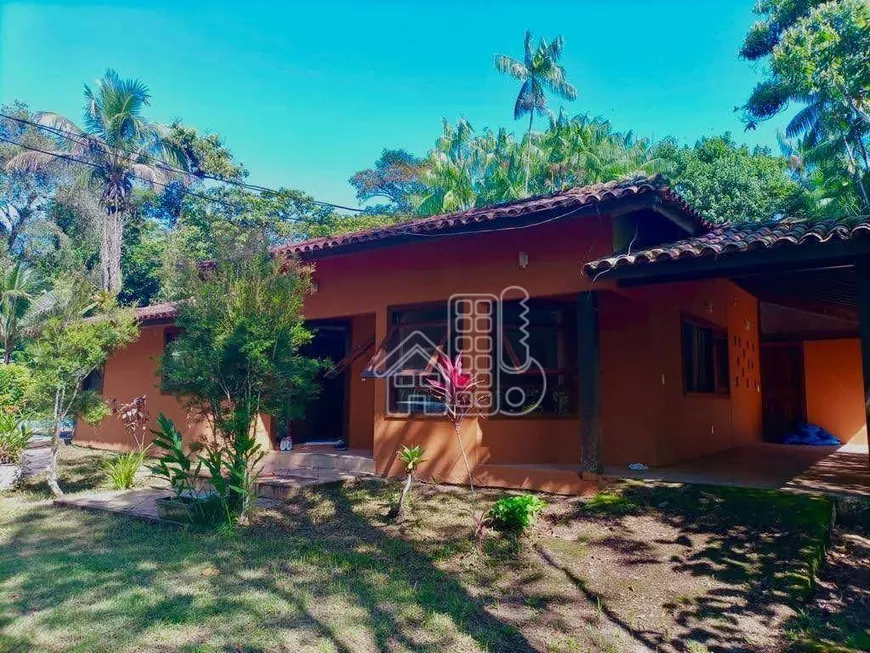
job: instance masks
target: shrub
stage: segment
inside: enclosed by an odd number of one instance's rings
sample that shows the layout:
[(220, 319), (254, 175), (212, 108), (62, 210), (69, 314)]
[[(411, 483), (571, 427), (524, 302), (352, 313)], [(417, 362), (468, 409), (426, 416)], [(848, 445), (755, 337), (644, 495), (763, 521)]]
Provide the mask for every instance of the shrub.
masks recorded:
[(191, 454), (185, 451), (182, 434), (178, 430), (172, 420), (160, 413), (157, 419), (158, 429), (152, 431), (154, 446), (165, 450), (164, 454), (157, 459), (155, 464), (150, 468), (153, 474), (166, 478), (178, 499), (187, 491), (193, 492), (197, 491), (197, 483), (202, 465), (199, 460), (194, 464)]
[(145, 455), (145, 451), (135, 451), (120, 454), (108, 460), (103, 464), (108, 476), (111, 484), (114, 489), (129, 489), (133, 487), (136, 475), (144, 461)]
[(534, 524), (538, 514), (544, 509), (546, 503), (537, 496), (529, 494), (507, 496), (500, 499), (487, 511), (487, 521), (495, 530), (512, 534), (521, 534)]
[(30, 440), (32, 433), (25, 423), (15, 416), (7, 413), (0, 413), (0, 464), (18, 465), (22, 461), (24, 452)]
[(22, 365), (12, 363), (0, 365), (0, 411), (10, 413), (18, 413), (22, 412), (29, 386), (31, 382), (31, 374), (29, 369)]
[(264, 454), (256, 439), (258, 416), (268, 414), (281, 423), (304, 416), (306, 402), (318, 395), (317, 375), (323, 368), (323, 362), (305, 357), (301, 351), (313, 338), (302, 317), (303, 302), (310, 283), (310, 270), (291, 259), (270, 256), (266, 242), (258, 242), (258, 252), (231, 252), (229, 257), (216, 261), (205, 273), (196, 265), (184, 275), (185, 295), (190, 300), (179, 303), (176, 323), (182, 332), (170, 345), (161, 362), (165, 390), (179, 397), (193, 416), (206, 419), (213, 428), (199, 460), (211, 474), (215, 490), (222, 498), (234, 522), (246, 523), (260, 462)]

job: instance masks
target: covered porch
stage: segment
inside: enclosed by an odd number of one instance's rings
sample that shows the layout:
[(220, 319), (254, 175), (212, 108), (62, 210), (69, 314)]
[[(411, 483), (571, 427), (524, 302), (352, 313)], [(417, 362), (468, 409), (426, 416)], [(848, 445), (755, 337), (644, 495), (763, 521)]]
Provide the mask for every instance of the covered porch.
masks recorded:
[(822, 446), (788, 445), (773, 443), (760, 443), (736, 448), (673, 465), (634, 471), (621, 466), (604, 466), (604, 477), (619, 478), (630, 478), (670, 482), (733, 486), (763, 489), (776, 489), (870, 499), (870, 466), (867, 462), (867, 445)]
[[(870, 456), (867, 445), (867, 425), (870, 400), (870, 224), (853, 224), (786, 221), (771, 226), (720, 227), (706, 234), (665, 246), (617, 255), (586, 264), (585, 273), (623, 289), (663, 288), (690, 280), (727, 279), (759, 300), (757, 320), (760, 349), (760, 387), (764, 441), (742, 443), (726, 450), (645, 469), (629, 469), (627, 465), (604, 465), (601, 458), (583, 459), (582, 471), (614, 477), (780, 489), (870, 498)], [(840, 439), (839, 446), (809, 446), (782, 442), (804, 422), (817, 424)], [(606, 449), (609, 434), (592, 419), (582, 433), (584, 451)], [(587, 412), (600, 419), (601, 400), (592, 387), (588, 393)]]

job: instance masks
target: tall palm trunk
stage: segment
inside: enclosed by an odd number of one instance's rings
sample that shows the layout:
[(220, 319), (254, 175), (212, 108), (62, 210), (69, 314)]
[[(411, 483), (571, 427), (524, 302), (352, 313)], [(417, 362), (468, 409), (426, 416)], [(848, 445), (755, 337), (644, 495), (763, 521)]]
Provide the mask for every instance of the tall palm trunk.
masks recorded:
[(533, 108), (530, 112), (529, 126), (527, 134), (527, 141), (526, 164), (525, 176), (524, 195), (528, 196), (529, 183), (530, 179), (531, 147), (531, 143), (533, 124), (534, 110)]
[(122, 284), (121, 271), (121, 248), (123, 224), (123, 213), (117, 207), (109, 206), (106, 210), (106, 217), (102, 225), (100, 261), (101, 265), (101, 285), (104, 290), (116, 295), (120, 292)]

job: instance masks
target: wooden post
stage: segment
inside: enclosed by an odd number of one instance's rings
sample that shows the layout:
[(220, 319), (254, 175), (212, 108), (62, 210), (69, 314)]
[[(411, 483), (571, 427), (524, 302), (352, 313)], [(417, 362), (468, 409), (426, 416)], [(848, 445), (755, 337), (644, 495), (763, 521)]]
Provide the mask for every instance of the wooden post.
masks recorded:
[[(865, 396), (865, 425), (870, 427), (870, 258), (866, 257), (858, 260), (855, 267), (856, 285), (856, 297), (859, 320), (859, 328), (861, 348), (864, 398)], [(870, 464), (870, 457), (867, 462)]]
[(581, 473), (584, 477), (600, 474), (603, 469), (601, 458), (602, 440), (601, 413), (601, 369), (599, 331), (598, 300), (597, 292), (579, 292), (577, 299), (578, 354), (579, 380), (579, 406), (581, 449)]

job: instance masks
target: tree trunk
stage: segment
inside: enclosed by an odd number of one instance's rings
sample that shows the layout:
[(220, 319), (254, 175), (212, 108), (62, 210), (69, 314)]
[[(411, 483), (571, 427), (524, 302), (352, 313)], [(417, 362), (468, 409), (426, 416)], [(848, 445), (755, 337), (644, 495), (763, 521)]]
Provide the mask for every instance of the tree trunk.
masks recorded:
[(413, 475), (412, 477), (412, 473), (408, 472), (406, 479), (400, 498), (397, 511), (397, 518), (401, 518), (403, 516), (407, 497), (410, 491)]
[(454, 426), (459, 446), (467, 472), (469, 484), (472, 496), (473, 498), (475, 495), (475, 489), (473, 483), (473, 478), (470, 466), (461, 436), (461, 423)]
[(57, 391), (55, 399), (54, 420), (54, 426), (52, 436), (49, 464), (47, 475), (47, 483), (53, 495), (58, 497), (64, 494), (58, 483), (58, 461), (62, 420), (61, 409), (62, 396), (60, 391)]
[(530, 110), (530, 118), (527, 136), (526, 170), (524, 191), (524, 195), (528, 197), (529, 189), (530, 173), (531, 151), (531, 136), (533, 127), (534, 109)]
[(101, 281), (102, 289), (116, 295), (120, 292), (122, 283), (121, 274), (121, 249), (123, 222), (123, 216), (122, 212), (112, 207), (107, 207), (105, 220), (103, 220), (101, 246)]

